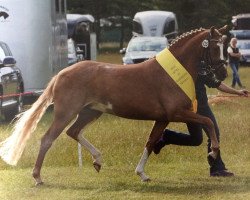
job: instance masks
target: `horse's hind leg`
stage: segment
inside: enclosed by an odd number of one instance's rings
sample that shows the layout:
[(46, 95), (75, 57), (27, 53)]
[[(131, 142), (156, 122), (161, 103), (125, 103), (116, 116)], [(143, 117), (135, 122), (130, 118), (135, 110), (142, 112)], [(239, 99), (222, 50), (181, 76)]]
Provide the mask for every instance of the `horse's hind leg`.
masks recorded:
[(72, 126), (67, 130), (67, 134), (71, 137), (77, 141), (88, 150), (91, 154), (93, 158), (93, 164), (95, 169), (99, 172), (101, 168), (101, 164), (102, 160), (101, 159), (101, 155), (100, 151), (93, 146), (88, 140), (83, 137), (83, 133), (82, 129), (88, 124), (91, 122), (92, 122), (101, 116), (102, 112), (94, 110), (88, 108), (84, 108), (78, 115), (78, 116), (76, 120)]
[(62, 117), (58, 117), (56, 114), (52, 124), (49, 129), (43, 137), (42, 136), (41, 143), (39, 153), (36, 161), (35, 166), (33, 170), (33, 176), (36, 182), (36, 185), (44, 184), (43, 183), (40, 176), (40, 174), (41, 168), (46, 154), (49, 149), (52, 145), (53, 141), (60, 135), (63, 130), (68, 124), (71, 121), (72, 117), (71, 115), (59, 115)]

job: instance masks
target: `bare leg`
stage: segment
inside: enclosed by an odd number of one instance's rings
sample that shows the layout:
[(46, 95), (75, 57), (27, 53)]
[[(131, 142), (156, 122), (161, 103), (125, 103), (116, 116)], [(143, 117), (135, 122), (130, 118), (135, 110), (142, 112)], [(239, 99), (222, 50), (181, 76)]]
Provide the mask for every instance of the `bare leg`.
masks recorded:
[(150, 178), (145, 174), (144, 169), (145, 166), (149, 156), (151, 153), (155, 144), (160, 138), (164, 130), (168, 124), (170, 122), (155, 122), (155, 123), (150, 135), (145, 148), (142, 156), (135, 170), (136, 174), (140, 176), (142, 181), (150, 181)]
[(82, 130), (85, 126), (91, 122), (92, 122), (101, 116), (102, 112), (86, 108), (84, 108), (79, 114), (76, 121), (74, 123), (67, 131), (67, 134), (71, 137), (77, 141), (88, 150), (91, 154), (93, 158), (93, 164), (95, 169), (99, 172), (101, 168), (101, 161), (102, 163), (101, 155), (100, 151), (93, 146), (88, 140), (83, 137), (83, 130)]

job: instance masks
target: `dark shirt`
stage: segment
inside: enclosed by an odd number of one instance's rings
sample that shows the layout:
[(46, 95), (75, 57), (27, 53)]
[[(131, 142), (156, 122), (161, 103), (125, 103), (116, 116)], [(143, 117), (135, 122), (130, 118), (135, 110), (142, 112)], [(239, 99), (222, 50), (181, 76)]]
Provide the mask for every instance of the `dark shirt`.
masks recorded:
[[(239, 58), (237, 57), (231, 56), (229, 53), (228, 55), (229, 59), (229, 63), (238, 63), (239, 62)], [(229, 47), (232, 48), (234, 54), (235, 53), (239, 53), (239, 49), (237, 48), (230, 47), (232, 46)]]
[(204, 105), (208, 104), (208, 98), (207, 96), (206, 89), (204, 81), (202, 77), (198, 76), (196, 82), (195, 86), (196, 92), (196, 96), (198, 104), (199, 105)]

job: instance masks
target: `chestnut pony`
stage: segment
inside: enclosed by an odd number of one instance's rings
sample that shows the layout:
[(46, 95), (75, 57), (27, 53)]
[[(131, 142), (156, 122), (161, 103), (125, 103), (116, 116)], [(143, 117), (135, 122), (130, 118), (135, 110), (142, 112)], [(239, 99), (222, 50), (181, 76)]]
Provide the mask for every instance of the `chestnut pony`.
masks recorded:
[[(147, 160), (156, 142), (160, 137), (163, 131), (170, 122), (198, 123), (207, 126), (212, 143), (211, 148), (215, 156), (219, 149), (219, 145), (215, 133), (214, 126), (211, 120), (206, 117), (197, 114), (191, 111), (192, 103), (188, 97), (177, 85), (158, 63), (154, 57), (142, 63), (124, 66), (99, 62), (89, 61), (83, 61), (66, 68), (60, 72), (52, 79), (43, 93), (30, 109), (23, 114), (16, 123), (12, 135), (0, 144), (0, 156), (9, 164), (15, 165), (20, 157), (27, 141), (36, 127), (39, 121), (49, 105), (54, 103), (54, 118), (52, 123), (46, 134), (42, 137), (39, 154), (33, 170), (33, 176), (37, 185), (43, 184), (40, 174), (41, 169), (46, 153), (54, 141), (71, 121), (75, 119), (74, 123), (67, 131), (67, 135), (76, 140), (90, 152), (93, 157), (93, 163), (96, 170), (99, 171), (101, 167), (101, 153), (87, 140), (83, 136), (82, 131), (85, 126), (99, 117), (105, 112), (118, 116), (131, 119), (148, 120), (156, 121), (153, 127), (141, 158), (136, 169), (136, 172), (144, 182), (150, 179), (144, 172), (144, 168)], [(217, 30), (213, 27), (209, 29), (201, 29), (188, 32), (175, 39), (169, 48), (170, 51), (187, 70), (195, 82), (200, 70), (199, 67), (201, 62), (210, 72), (224, 79), (227, 73), (225, 68), (221, 50), (222, 43), (221, 39), (222, 35), (226, 30), (226, 26)], [(219, 75), (215, 74), (220, 71)]]

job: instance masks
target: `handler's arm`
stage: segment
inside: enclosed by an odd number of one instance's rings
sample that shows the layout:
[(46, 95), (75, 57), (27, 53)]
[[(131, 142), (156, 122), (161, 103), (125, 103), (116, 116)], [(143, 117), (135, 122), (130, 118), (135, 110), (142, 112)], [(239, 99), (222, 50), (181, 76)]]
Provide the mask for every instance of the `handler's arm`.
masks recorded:
[(235, 94), (241, 96), (245, 96), (247, 97), (249, 92), (248, 91), (244, 89), (240, 90), (237, 90), (228, 86), (222, 82), (221, 83), (217, 89), (223, 92), (231, 94)]
[(240, 58), (241, 57), (241, 53), (240, 52), (236, 53), (234, 53), (232, 48), (230, 47), (228, 47), (227, 51), (229, 55), (230, 53), (230, 56)]

